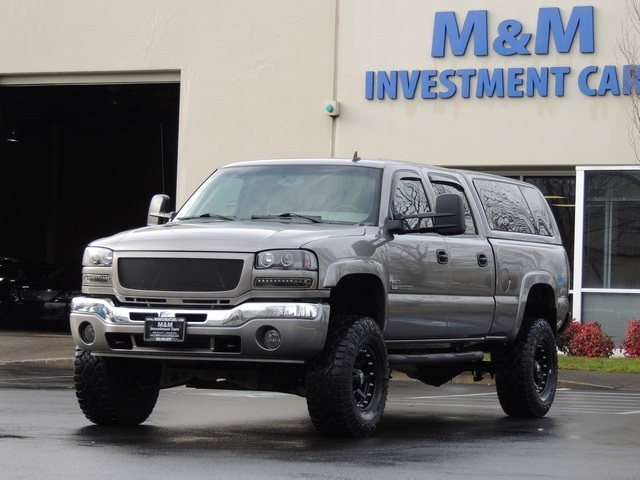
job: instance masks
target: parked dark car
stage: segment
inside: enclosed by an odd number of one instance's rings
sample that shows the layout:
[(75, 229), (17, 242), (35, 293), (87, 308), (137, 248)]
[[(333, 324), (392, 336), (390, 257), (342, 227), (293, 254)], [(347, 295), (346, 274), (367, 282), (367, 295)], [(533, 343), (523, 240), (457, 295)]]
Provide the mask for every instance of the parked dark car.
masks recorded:
[(23, 273), (22, 263), (19, 260), (5, 256), (0, 255), (0, 323), (4, 323), (6, 319), (7, 306), (10, 295), (11, 288), (15, 286), (19, 281), (23, 280), (24, 271)]
[(8, 320), (19, 324), (24, 323), (48, 323), (68, 327), (71, 299), (81, 294), (81, 265), (67, 265), (58, 267), (50, 271), (52, 267), (46, 267), (41, 270), (42, 274), (38, 278), (15, 285), (11, 289), (6, 311)]

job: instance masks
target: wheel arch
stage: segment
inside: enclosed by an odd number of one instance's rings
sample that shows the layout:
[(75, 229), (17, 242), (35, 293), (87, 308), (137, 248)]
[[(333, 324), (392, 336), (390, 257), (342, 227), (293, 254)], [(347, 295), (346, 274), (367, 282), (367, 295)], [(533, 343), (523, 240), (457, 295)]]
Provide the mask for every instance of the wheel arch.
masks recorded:
[(515, 324), (511, 334), (511, 340), (515, 339), (518, 335), (524, 321), (528, 318), (541, 318), (548, 321), (555, 335), (558, 322), (557, 315), (558, 308), (556, 292), (558, 287), (555, 279), (547, 273), (536, 272), (529, 274), (523, 278), (520, 291), (520, 300)]
[(341, 278), (331, 290), (329, 301), (332, 319), (341, 316), (352, 316), (356, 315), (370, 318), (376, 322), (382, 331), (385, 329), (387, 305), (385, 290), (381, 279), (376, 275), (369, 273), (349, 273)]

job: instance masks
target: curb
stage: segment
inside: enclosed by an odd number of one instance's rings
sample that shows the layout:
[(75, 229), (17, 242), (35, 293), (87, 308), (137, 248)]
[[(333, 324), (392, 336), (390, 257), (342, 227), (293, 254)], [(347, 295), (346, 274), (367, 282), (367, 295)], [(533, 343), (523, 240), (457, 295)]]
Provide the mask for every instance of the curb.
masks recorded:
[(558, 380), (557, 387), (558, 389), (563, 388), (578, 390), (606, 390), (613, 391), (618, 390), (618, 388), (609, 386), (580, 382), (565, 380)]
[(74, 359), (72, 358), (62, 357), (64, 358), (57, 358), (35, 359), (24, 360), (4, 361), (0, 361), (0, 366), (7, 365), (34, 364), (35, 365), (63, 366), (68, 366), (72, 367), (74, 364)]

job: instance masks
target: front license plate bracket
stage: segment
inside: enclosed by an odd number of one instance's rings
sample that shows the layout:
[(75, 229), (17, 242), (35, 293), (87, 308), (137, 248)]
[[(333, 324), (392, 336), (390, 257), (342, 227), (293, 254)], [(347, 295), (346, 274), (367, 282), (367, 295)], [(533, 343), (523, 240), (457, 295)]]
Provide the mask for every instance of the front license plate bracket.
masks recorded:
[(174, 317), (167, 318), (157, 317), (147, 317), (145, 321), (144, 340), (147, 341), (163, 343), (170, 342), (184, 342), (186, 330), (186, 323), (184, 318)]

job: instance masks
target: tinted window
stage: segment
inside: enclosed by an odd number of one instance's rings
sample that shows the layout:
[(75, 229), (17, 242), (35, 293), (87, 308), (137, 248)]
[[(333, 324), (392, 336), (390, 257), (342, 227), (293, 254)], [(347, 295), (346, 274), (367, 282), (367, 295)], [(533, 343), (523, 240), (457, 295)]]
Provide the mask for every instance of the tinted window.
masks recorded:
[(574, 244), (575, 212), (575, 200), (576, 178), (573, 176), (525, 176), (522, 180), (533, 185), (539, 189), (549, 204), (564, 245), (567, 251), (572, 266), (573, 268)]
[(535, 221), (535, 226), (539, 235), (550, 236), (554, 235), (553, 223), (550, 217), (550, 212), (548, 208), (546, 200), (542, 196), (536, 189), (527, 187), (521, 187), (521, 190), (529, 206)]
[[(416, 178), (400, 178), (397, 182), (393, 199), (393, 214), (410, 215), (421, 213), (425, 213), (430, 211), (426, 193), (420, 179)], [(403, 223), (403, 228), (409, 230), (413, 230), (432, 226), (432, 219), (406, 219)]]
[(444, 183), (432, 183), (433, 188), (437, 196), (444, 194), (449, 194), (453, 193), (461, 195), (463, 199), (463, 203), (465, 218), (465, 222), (466, 226), (465, 235), (474, 235), (477, 233), (472, 215), (466, 196), (460, 187), (457, 187), (452, 184)]
[(501, 231), (534, 234), (538, 233), (535, 224), (535, 220), (523, 195), (519, 187), (516, 185), (498, 181), (480, 180), (475, 180), (474, 184), (482, 202), (489, 225), (492, 230)]

